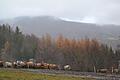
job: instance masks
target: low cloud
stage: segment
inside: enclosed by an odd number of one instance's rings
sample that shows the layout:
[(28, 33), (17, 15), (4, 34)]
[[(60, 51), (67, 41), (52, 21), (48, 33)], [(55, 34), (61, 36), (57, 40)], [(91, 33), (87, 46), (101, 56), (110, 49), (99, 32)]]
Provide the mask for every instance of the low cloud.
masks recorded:
[(46, 15), (50, 15), (58, 17), (66, 18), (70, 20), (75, 20), (80, 21), (82, 20), (87, 22), (87, 21), (91, 23), (106, 24), (119, 24), (120, 26), (120, 0), (0, 0), (0, 19), (7, 18), (11, 18), (19, 16), (37, 16)]

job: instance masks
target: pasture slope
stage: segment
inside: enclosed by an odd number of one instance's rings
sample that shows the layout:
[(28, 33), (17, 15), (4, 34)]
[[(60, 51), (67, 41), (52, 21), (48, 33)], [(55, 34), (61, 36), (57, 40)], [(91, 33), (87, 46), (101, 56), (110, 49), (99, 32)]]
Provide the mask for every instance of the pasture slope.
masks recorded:
[(31, 72), (18, 70), (14, 69), (0, 69), (0, 80), (94, 80), (94, 79), (79, 77), (67, 76), (61, 75), (59, 75), (55, 74), (57, 75), (43, 74), (39, 74)]

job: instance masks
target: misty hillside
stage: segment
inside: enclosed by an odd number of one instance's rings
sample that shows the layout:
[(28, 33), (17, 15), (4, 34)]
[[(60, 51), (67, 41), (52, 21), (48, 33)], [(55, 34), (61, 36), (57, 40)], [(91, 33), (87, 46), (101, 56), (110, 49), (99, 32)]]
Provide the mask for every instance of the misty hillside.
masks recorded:
[(32, 33), (40, 37), (41, 36), (44, 34), (48, 33), (52, 35), (54, 37), (55, 37), (60, 34), (61, 34), (66, 37), (71, 38), (76, 38), (76, 39), (88, 37), (89, 38), (97, 38), (98, 40), (113, 46), (115, 49), (117, 45), (120, 44), (119, 35), (120, 37), (120, 26), (112, 25), (100, 25), (85, 23), (73, 22), (62, 20), (62, 19), (50, 16), (41, 16), (39, 17), (18, 17), (14, 19), (5, 20), (1, 20), (0, 22), (1, 24), (5, 23), (5, 24), (7, 23), (12, 25), (13, 26), (19, 26), (22, 30), (24, 33), (28, 33), (28, 34)]

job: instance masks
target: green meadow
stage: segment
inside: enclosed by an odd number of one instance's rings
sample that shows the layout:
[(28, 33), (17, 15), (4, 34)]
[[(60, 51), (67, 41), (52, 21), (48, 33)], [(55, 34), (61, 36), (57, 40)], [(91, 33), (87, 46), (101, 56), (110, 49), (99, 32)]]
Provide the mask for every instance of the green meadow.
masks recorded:
[(81, 77), (83, 78), (79, 77), (68, 76), (62, 75), (54, 75), (44, 74), (40, 74), (29, 72), (17, 70), (12, 70), (4, 69), (0, 69), (0, 80), (95, 80), (93, 79), (85, 78)]

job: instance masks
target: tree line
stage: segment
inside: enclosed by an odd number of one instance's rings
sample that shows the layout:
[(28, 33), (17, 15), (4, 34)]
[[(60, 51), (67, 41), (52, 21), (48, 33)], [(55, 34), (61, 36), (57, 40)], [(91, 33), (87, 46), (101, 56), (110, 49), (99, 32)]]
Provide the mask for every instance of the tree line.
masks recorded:
[(48, 34), (44, 35), (43, 36), (39, 38), (34, 35), (35, 34), (27, 35), (29, 34), (24, 34), (20, 31), (19, 27), (16, 27), (14, 30), (10, 25), (5, 24), (1, 25), (0, 26), (0, 59), (6, 61), (25, 60), (32, 58), (39, 62), (43, 61), (49, 63), (58, 64), (62, 66), (67, 64), (71, 65), (72, 70), (85, 71), (93, 71), (95, 66), (96, 69), (106, 68), (110, 68), (113, 67), (118, 68), (118, 62), (120, 59), (120, 50), (115, 50), (113, 51), (112, 47), (109, 47), (105, 44), (100, 43), (97, 39), (91, 39), (87, 38), (81, 39), (73, 39), (65, 38), (65, 37), (61, 35), (57, 36), (59, 37), (53, 38)]

